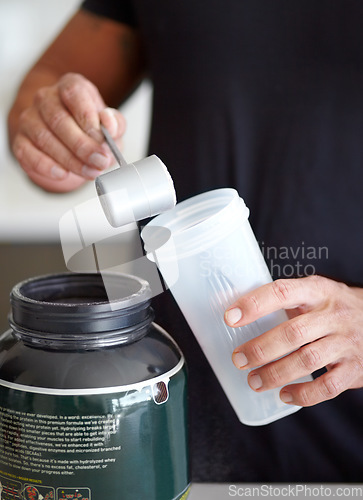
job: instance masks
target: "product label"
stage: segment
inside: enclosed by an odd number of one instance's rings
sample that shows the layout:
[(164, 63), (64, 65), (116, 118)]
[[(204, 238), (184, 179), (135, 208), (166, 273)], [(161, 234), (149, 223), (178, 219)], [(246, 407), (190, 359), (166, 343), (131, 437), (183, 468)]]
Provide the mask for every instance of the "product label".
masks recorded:
[(72, 395), (34, 393), (0, 385), (0, 500), (60, 500), (66, 499), (89, 500), (167, 500), (178, 499), (187, 492), (188, 480), (188, 469), (186, 449), (186, 429), (184, 373), (182, 369), (169, 382), (169, 400), (164, 404), (156, 404), (152, 396), (152, 388), (148, 386), (139, 391), (128, 391), (124, 393)]

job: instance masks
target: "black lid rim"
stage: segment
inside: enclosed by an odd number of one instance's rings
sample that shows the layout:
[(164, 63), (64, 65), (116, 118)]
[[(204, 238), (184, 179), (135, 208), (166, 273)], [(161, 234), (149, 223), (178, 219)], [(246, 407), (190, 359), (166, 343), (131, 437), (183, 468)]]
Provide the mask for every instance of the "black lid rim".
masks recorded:
[[(103, 274), (93, 273), (62, 273), (42, 276), (25, 280), (14, 287), (11, 293), (12, 310), (9, 316), (9, 321), (16, 337), (28, 344), (45, 344), (54, 346), (67, 343), (80, 344), (110, 344), (133, 342), (139, 339), (147, 333), (147, 328), (153, 320), (153, 313), (151, 309), (151, 292), (147, 281), (131, 275), (112, 273)], [(112, 299), (108, 301), (108, 290), (104, 283), (105, 278), (112, 289)]]
[[(11, 292), (10, 298), (11, 302), (20, 301), (33, 307), (38, 305), (43, 307), (48, 306), (56, 310), (60, 308), (78, 310), (86, 309), (89, 312), (90, 307), (96, 310), (110, 310), (110, 303), (113, 309), (117, 308), (124, 309), (128, 307), (147, 300), (151, 298), (151, 291), (148, 282), (138, 277), (132, 275), (117, 273), (80, 273), (66, 272), (57, 274), (49, 274), (27, 279), (15, 285)], [(139, 284), (139, 290), (135, 293), (130, 294), (129, 296), (117, 299), (109, 299), (106, 301), (86, 301), (77, 304), (48, 300), (37, 300), (25, 294), (25, 291), (29, 288), (46, 284), (48, 288), (55, 285), (59, 287), (63, 284), (75, 286), (77, 283), (86, 286), (98, 285), (103, 283), (103, 278), (112, 281), (116, 284), (126, 284), (126, 282)]]

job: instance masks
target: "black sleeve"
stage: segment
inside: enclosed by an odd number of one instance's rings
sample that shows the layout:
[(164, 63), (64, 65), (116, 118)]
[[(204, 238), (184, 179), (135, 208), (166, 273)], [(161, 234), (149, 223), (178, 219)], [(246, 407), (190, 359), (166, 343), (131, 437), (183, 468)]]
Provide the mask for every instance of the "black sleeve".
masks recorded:
[(137, 27), (137, 21), (135, 13), (133, 6), (132, 1), (126, 0), (84, 0), (81, 5), (82, 9), (89, 11), (95, 14), (107, 17), (113, 20), (127, 24), (133, 27)]

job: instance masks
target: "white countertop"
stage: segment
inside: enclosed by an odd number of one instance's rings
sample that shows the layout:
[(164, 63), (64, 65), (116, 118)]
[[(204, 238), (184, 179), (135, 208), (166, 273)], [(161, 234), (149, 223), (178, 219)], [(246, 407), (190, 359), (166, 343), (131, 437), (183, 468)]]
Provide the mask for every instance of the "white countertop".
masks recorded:
[(0, 170), (0, 236), (1, 242), (37, 242), (41, 241), (52, 242), (59, 241), (59, 233), (58, 226), (60, 217), (74, 205), (78, 204), (85, 198), (92, 196), (93, 188), (91, 183), (81, 190), (74, 194), (56, 195), (44, 192), (31, 184), (18, 166), (13, 160)]

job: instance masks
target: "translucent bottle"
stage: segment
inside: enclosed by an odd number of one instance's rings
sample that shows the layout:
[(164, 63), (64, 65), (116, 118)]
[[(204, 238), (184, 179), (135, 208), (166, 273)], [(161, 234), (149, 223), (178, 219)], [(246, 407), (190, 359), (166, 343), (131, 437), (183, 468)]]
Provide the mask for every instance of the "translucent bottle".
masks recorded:
[[(219, 189), (193, 197), (178, 204), (171, 210), (155, 218), (145, 226), (142, 236), (148, 257), (155, 262), (192, 330), (241, 422), (250, 425), (261, 425), (266, 424), (297, 411), (300, 407), (286, 404), (281, 401), (278, 389), (257, 393), (250, 388), (247, 382), (248, 370), (240, 371), (232, 364), (231, 355), (236, 347), (276, 326), (288, 318), (282, 309), (245, 326), (233, 329), (224, 323), (224, 311), (240, 296), (271, 281), (271, 277), (248, 220), (249, 210), (234, 189)], [(311, 380), (310, 376), (298, 381)]]

